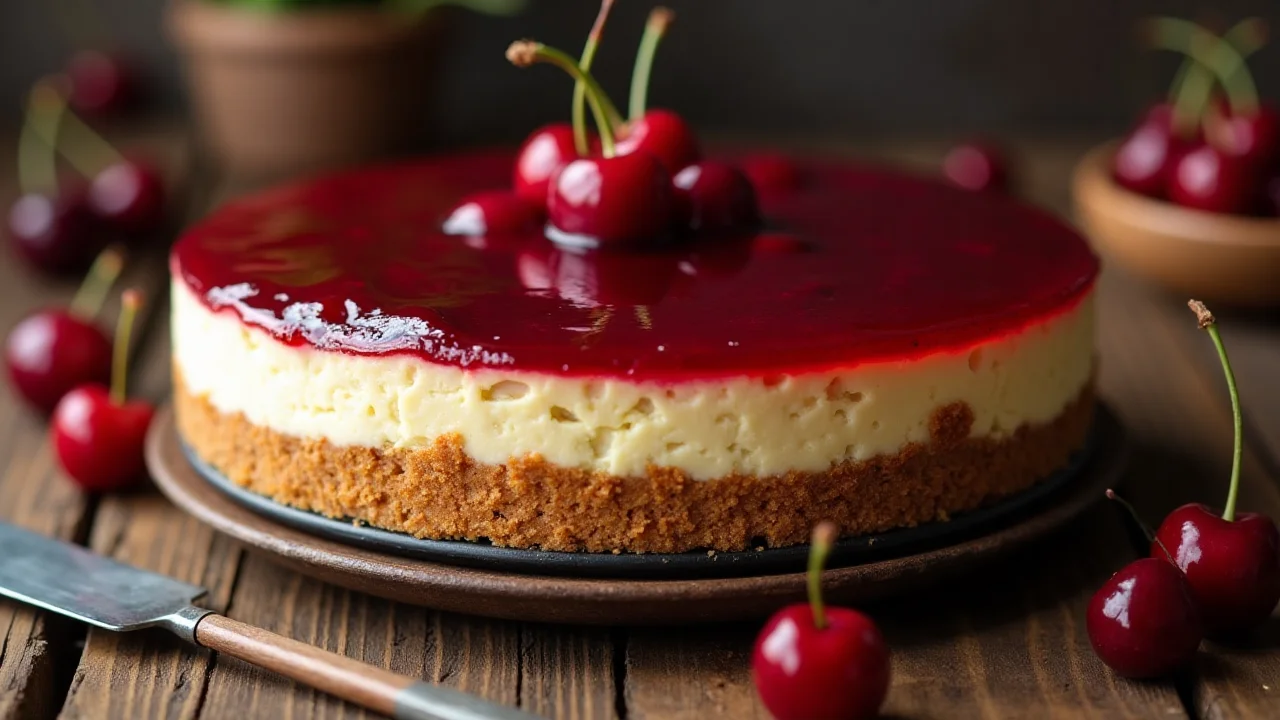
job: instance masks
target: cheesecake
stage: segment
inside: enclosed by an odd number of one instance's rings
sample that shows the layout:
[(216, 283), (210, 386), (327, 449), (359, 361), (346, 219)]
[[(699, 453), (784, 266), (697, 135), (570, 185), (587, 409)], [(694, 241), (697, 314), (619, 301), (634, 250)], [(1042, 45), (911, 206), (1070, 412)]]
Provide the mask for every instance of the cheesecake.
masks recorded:
[(189, 452), (236, 484), (285, 505), (415, 536), (557, 551), (612, 552), (730, 551), (804, 543), (816, 521), (831, 520), (848, 536), (939, 522), (1027, 490), (1062, 469), (1084, 447), (1094, 413), (1094, 289), (1099, 263), (1078, 234), (1056, 219), (999, 194), (966, 192), (931, 181), (841, 162), (795, 161), (796, 188), (761, 199), (765, 226), (740, 235), (686, 238), (638, 250), (603, 251), (557, 246), (541, 231), (487, 237), (446, 234), (440, 222), (461, 197), (505, 183), (513, 161), (509, 152), (480, 152), (339, 173), (231, 202), (185, 233), (171, 253), (173, 366), (177, 426)]

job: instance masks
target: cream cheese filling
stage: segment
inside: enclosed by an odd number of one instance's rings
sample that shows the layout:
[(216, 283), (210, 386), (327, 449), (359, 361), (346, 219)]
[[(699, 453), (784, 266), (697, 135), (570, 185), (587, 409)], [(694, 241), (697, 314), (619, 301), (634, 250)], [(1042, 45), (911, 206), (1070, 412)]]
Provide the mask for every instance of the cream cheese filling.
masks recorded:
[(828, 372), (772, 377), (744, 377), (676, 383), (639, 383), (607, 378), (559, 377), (535, 372), (437, 365), (406, 355), (364, 356), (286, 345), (260, 328), (243, 323), (232, 310), (212, 311), (180, 280), (173, 281), (173, 354), (185, 387), (224, 413), (242, 413), (252, 423), (301, 438), (322, 438), (341, 446), (423, 448), (442, 435), (458, 433), (472, 459), (493, 465), (534, 453), (557, 465), (625, 476), (643, 475), (649, 466), (678, 468), (699, 481), (737, 474), (769, 476), (794, 471), (821, 471), (840, 461), (896, 454), (908, 443), (928, 443), (930, 421), (936, 407), (966, 402), (975, 414), (972, 436), (1002, 438), (1024, 424), (1049, 423), (1090, 383), (1094, 359), (1094, 314), (1092, 293), (1069, 310), (1014, 334), (957, 351), (940, 352), (910, 361), (865, 363)]

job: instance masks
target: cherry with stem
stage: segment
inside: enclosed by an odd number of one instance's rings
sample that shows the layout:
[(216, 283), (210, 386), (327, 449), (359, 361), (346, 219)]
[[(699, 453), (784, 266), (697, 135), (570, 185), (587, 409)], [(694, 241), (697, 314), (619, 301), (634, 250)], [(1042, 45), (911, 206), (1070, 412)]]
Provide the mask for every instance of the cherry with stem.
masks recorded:
[(790, 605), (774, 614), (757, 637), (752, 656), (752, 673), (758, 693), (769, 712), (779, 720), (809, 720), (813, 718), (855, 720), (876, 717), (886, 695), (890, 679), (889, 651), (879, 630), (867, 616), (847, 608), (827, 607), (822, 598), (821, 583), (825, 563), (838, 534), (834, 524), (823, 522), (813, 529), (808, 570), (808, 602)]
[(63, 397), (54, 412), (51, 428), (54, 449), (60, 464), (68, 476), (83, 489), (90, 492), (118, 491), (130, 486), (144, 475), (143, 449), (147, 432), (155, 411), (149, 403), (127, 400), (127, 379), (131, 332), (142, 300), (138, 290), (128, 290), (122, 295), (121, 310), (116, 333), (111, 383), (108, 388), (98, 384), (82, 384)]
[(5, 340), (4, 359), (12, 387), (33, 407), (42, 412), (52, 412), (60, 399), (73, 388), (84, 383), (107, 383), (110, 377), (112, 359), (110, 341), (94, 321), (123, 266), (123, 251), (113, 246), (100, 253), (67, 310), (49, 309), (31, 314), (14, 326)]
[(639, 121), (644, 116), (647, 109), (647, 97), (653, 65), (658, 47), (675, 18), (674, 12), (667, 8), (660, 7), (652, 10), (648, 18), (641, 40), (633, 70), (630, 88), (628, 115), (631, 122)]
[(627, 154), (643, 150), (653, 154), (672, 176), (698, 161), (701, 155), (694, 133), (681, 116), (668, 110), (646, 108), (650, 76), (659, 43), (674, 21), (674, 11), (659, 6), (650, 13), (636, 58), (631, 87), (630, 117), (627, 123), (619, 129), (618, 153)]
[(587, 87), (587, 101), (592, 110), (600, 134), (601, 157), (579, 157), (565, 166), (552, 177), (547, 197), (548, 233), (552, 240), (562, 245), (593, 247), (617, 246), (662, 237), (669, 231), (673, 202), (671, 180), (657, 159), (647, 152), (620, 153), (602, 99), (606, 95), (597, 81), (564, 52), (533, 41), (522, 41), (511, 44), (506, 57), (518, 67), (528, 67), (537, 63), (547, 63), (559, 67)]
[(1193, 595), (1202, 610), (1208, 632), (1215, 637), (1229, 637), (1266, 622), (1280, 598), (1280, 533), (1272, 519), (1260, 513), (1237, 512), (1243, 445), (1243, 423), (1238, 389), (1227, 352), (1213, 315), (1203, 303), (1193, 300), (1188, 305), (1196, 315), (1198, 326), (1208, 334), (1215, 345), (1224, 373), (1232, 407), (1234, 434), (1232, 466), (1226, 503), (1220, 516), (1204, 504), (1194, 503), (1177, 508), (1166, 517), (1156, 532), (1156, 538), (1169, 549), (1170, 561), (1185, 573)]

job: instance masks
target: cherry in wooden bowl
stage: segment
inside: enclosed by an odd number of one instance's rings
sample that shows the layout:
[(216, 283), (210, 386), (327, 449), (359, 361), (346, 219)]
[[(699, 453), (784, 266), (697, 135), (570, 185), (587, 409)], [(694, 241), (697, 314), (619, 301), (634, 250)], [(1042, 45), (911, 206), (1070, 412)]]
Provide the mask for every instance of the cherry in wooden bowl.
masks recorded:
[(1101, 255), (1132, 274), (1174, 292), (1237, 306), (1258, 308), (1280, 306), (1280, 218), (1221, 214), (1192, 209), (1136, 193), (1119, 185), (1110, 174), (1116, 143), (1109, 143), (1090, 150), (1076, 166), (1073, 183), (1073, 195), (1078, 221)]

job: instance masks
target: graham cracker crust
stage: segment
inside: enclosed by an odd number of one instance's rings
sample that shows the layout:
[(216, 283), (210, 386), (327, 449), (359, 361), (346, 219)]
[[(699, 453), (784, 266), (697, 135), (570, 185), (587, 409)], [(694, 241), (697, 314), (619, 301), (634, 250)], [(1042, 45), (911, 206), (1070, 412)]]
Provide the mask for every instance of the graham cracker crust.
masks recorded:
[(323, 440), (301, 439), (252, 424), (241, 414), (223, 414), (202, 397), (191, 394), (175, 372), (175, 407), (179, 432), (195, 453), (238, 485), (291, 506), (426, 538), (490, 540), (494, 545), (562, 551), (619, 552), (678, 552), (696, 549), (729, 551), (804, 543), (818, 520), (833, 520), (845, 535), (865, 534), (940, 520), (1026, 489), (1063, 466), (1085, 440), (1095, 407), (1090, 386), (1050, 424), (1021, 427), (1003, 440), (969, 438), (973, 412), (963, 402), (937, 408), (932, 416), (930, 443), (909, 445), (896, 455), (841, 463), (824, 472), (761, 477), (734, 475), (708, 481), (692, 480), (679, 470), (651, 466), (644, 477), (625, 477), (555, 466), (536, 455), (514, 458), (502, 465), (479, 464), (465, 453), (462, 436), (440, 436), (430, 447), (415, 449), (340, 447)]

